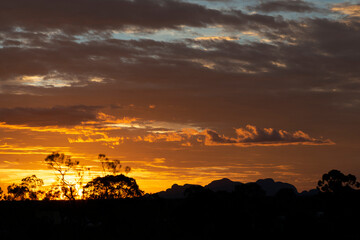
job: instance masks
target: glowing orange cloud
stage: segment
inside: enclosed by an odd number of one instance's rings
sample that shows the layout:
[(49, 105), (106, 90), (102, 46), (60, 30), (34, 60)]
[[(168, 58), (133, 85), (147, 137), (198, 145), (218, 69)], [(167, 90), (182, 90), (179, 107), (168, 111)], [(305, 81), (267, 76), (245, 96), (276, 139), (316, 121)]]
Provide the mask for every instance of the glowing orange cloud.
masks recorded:
[(127, 117), (120, 118), (120, 119), (115, 117), (115, 116), (110, 115), (100, 112), (99, 112), (97, 116), (97, 120), (98, 119), (103, 123), (131, 123), (140, 119), (137, 118), (133, 118)]
[(169, 132), (167, 133), (155, 133), (149, 134), (145, 136), (138, 136), (133, 140), (136, 141), (155, 142), (159, 141), (174, 142), (180, 142), (184, 140), (184, 138), (181, 133), (173, 132)]
[(278, 130), (271, 128), (258, 128), (252, 125), (248, 125), (244, 128), (240, 128), (236, 129), (237, 138), (233, 138), (219, 135), (217, 132), (210, 130), (206, 130), (206, 136), (205, 145), (232, 145), (241, 147), (256, 146), (273, 146), (296, 145), (331, 145), (336, 144), (329, 139), (317, 138), (310, 137), (310, 136), (302, 131), (296, 131), (292, 133), (284, 130)]
[(360, 5), (341, 4), (340, 4), (336, 4), (330, 9), (335, 12), (340, 12), (347, 15), (355, 17), (360, 17)]
[(296, 145), (332, 145), (336, 143), (328, 139), (310, 137), (309, 134), (299, 130), (292, 133), (284, 130), (278, 130), (271, 128), (258, 128), (249, 124), (245, 128), (239, 128), (235, 129), (237, 136), (235, 138), (222, 135), (211, 129), (207, 129), (203, 131), (199, 131), (194, 129), (184, 129), (180, 131), (172, 132), (158, 133), (154, 132), (143, 137), (139, 136), (133, 140), (138, 141), (144, 141), (153, 143), (158, 141), (175, 142), (180, 142), (182, 146), (191, 146), (195, 144), (202, 144), (208, 146), (224, 146), (228, 145), (240, 147), (259, 146), (273, 146)]
[[(0, 122), (0, 128), (11, 130), (26, 130), (38, 132), (43, 132), (58, 133), (68, 135), (73, 135), (73, 137), (68, 137), (68, 143), (101, 143), (112, 148), (122, 143), (126, 140), (137, 142), (141, 141), (150, 143), (159, 142), (174, 142), (178, 143), (182, 146), (204, 145), (209, 146), (223, 146), (228, 145), (240, 147), (259, 146), (307, 145), (332, 145), (336, 143), (328, 139), (315, 138), (304, 132), (299, 130), (294, 132), (290, 132), (285, 130), (278, 130), (271, 128), (258, 128), (252, 125), (248, 125), (243, 128), (239, 128), (235, 129), (236, 137), (230, 137), (222, 135), (211, 129), (202, 130), (198, 127), (197, 129), (185, 126), (182, 130), (177, 130), (180, 126), (165, 122), (146, 121), (140, 122), (138, 118), (131, 118), (127, 117), (119, 118), (100, 112), (97, 116), (97, 120), (83, 122), (79, 125), (69, 127), (49, 126), (40, 126), (12, 125), (4, 122)], [(141, 131), (137, 132), (143, 134), (134, 137), (124, 136), (114, 136), (109, 135), (111, 131), (117, 130), (127, 128)], [(163, 128), (166, 130), (155, 131), (156, 128)], [(144, 132), (148, 134), (143, 136)]]
[(124, 137), (110, 137), (108, 134), (109, 131), (116, 129), (120, 129), (123, 127), (132, 127), (132, 123), (139, 119), (135, 118), (130, 118), (126, 117), (119, 119), (113, 116), (105, 114), (100, 112), (97, 117), (97, 121), (89, 121), (83, 122), (79, 125), (67, 127), (53, 126), (33, 126), (14, 124), (8, 124), (5, 122), (0, 122), (0, 129), (5, 129), (9, 130), (18, 131), (25, 130), (35, 132), (41, 132), (56, 133), (68, 135), (74, 135), (79, 137), (71, 138), (73, 137), (68, 138), (69, 143), (81, 143), (98, 142), (103, 143), (110, 146), (117, 145), (124, 141)]

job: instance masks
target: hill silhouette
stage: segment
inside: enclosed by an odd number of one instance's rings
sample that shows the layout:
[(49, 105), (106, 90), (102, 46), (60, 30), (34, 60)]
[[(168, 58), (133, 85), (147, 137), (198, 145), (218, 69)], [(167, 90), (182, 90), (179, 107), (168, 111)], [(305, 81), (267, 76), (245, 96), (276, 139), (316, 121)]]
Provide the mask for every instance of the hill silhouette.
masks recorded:
[[(305, 196), (311, 196), (318, 193), (317, 189), (313, 189), (308, 191), (304, 191), (300, 193), (297, 190), (295, 186), (289, 183), (280, 182), (270, 178), (260, 179), (255, 182), (258, 185), (265, 191), (266, 196), (274, 196), (282, 189), (289, 189), (293, 190), (296, 195)], [(204, 188), (212, 190), (214, 192), (226, 192), (230, 193), (234, 191), (236, 186), (244, 184), (243, 182), (233, 181), (227, 178), (222, 178), (224, 179), (215, 180), (204, 186)], [(169, 199), (178, 199), (185, 198), (184, 194), (185, 190), (193, 186), (201, 186), (194, 184), (186, 184), (182, 185), (174, 184), (172, 187), (163, 191), (156, 193), (159, 197)]]
[(185, 197), (184, 194), (185, 190), (191, 187), (192, 186), (199, 186), (201, 185), (187, 184), (183, 185), (173, 184), (172, 187), (163, 191), (156, 193), (159, 197), (169, 199), (180, 199)]
[(216, 180), (212, 181), (212, 182), (205, 186), (205, 188), (209, 189), (215, 192), (222, 191), (228, 192), (232, 192), (235, 190), (235, 186), (237, 185), (241, 185), (242, 184), (241, 182), (237, 182), (231, 181), (231, 180), (227, 178), (222, 178), (224, 179)]
[(257, 183), (265, 192), (267, 196), (274, 196), (279, 190), (284, 189), (292, 189), (297, 195), (298, 193), (296, 187), (291, 184), (287, 183), (280, 182), (276, 182), (272, 179), (270, 178), (266, 178), (268, 179), (260, 179), (256, 181), (256, 185)]

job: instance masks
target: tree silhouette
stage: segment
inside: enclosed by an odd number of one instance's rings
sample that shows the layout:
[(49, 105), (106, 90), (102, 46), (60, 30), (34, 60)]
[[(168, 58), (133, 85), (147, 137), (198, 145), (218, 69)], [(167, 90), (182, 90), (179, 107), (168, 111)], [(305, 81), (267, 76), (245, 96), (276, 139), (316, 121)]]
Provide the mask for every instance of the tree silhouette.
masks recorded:
[[(90, 168), (86, 168), (82, 166), (80, 166), (80, 162), (76, 160), (72, 160), (70, 156), (66, 156), (65, 154), (61, 153), (53, 152), (52, 154), (48, 155), (45, 159), (46, 164), (53, 169), (59, 182), (61, 190), (64, 196), (69, 200), (74, 200), (78, 196), (78, 192), (77, 187), (81, 187), (84, 175), (86, 170), (90, 171)], [(69, 176), (74, 177), (71, 181)]]
[[(120, 162), (120, 160), (115, 159), (115, 160), (107, 158), (105, 154), (100, 154), (98, 155), (98, 159), (101, 163), (102, 169), (104, 175), (108, 175), (112, 174), (113, 175), (117, 175), (118, 171), (119, 173), (122, 166)], [(127, 166), (125, 168), (125, 173), (127, 173), (131, 171), (131, 167)]]
[(322, 179), (318, 181), (318, 185), (317, 188), (320, 192), (327, 193), (332, 193), (336, 194), (348, 192), (351, 192), (359, 188), (360, 188), (360, 183), (356, 181), (356, 177), (354, 175), (350, 174), (346, 175), (341, 172), (338, 170), (332, 170), (327, 173), (322, 175)]
[(49, 190), (45, 193), (45, 196), (43, 200), (56, 200), (61, 198), (61, 195), (62, 191), (61, 186), (57, 185), (52, 185), (54, 186), (51, 186)]
[(28, 192), (28, 188), (25, 186), (19, 185), (14, 183), (10, 185), (7, 188), (8, 196), (7, 194), (6, 200), (25, 200), (26, 198), (26, 193)]
[(144, 192), (139, 189), (139, 187), (134, 179), (126, 176), (122, 174), (118, 175), (108, 175), (104, 177), (98, 177), (87, 183), (84, 189), (83, 193), (83, 197), (89, 199), (110, 199), (129, 198), (138, 197), (142, 196)]
[(31, 175), (33, 176), (26, 177), (22, 179), (22, 181), (21, 185), (26, 186), (26, 187), (28, 190), (28, 195), (29, 199), (34, 200), (38, 200), (40, 195), (42, 195), (44, 192), (39, 189), (44, 185), (44, 184), (43, 180), (39, 178), (36, 177), (36, 175)]
[(34, 200), (39, 200), (39, 195), (43, 194), (43, 191), (40, 190), (44, 183), (42, 179), (37, 178), (36, 175), (31, 175), (33, 176), (26, 177), (22, 179), (20, 184), (16, 184), (14, 183), (10, 185), (7, 187), (8, 193), (7, 197), (5, 198), (8, 200), (27, 200), (25, 199)]

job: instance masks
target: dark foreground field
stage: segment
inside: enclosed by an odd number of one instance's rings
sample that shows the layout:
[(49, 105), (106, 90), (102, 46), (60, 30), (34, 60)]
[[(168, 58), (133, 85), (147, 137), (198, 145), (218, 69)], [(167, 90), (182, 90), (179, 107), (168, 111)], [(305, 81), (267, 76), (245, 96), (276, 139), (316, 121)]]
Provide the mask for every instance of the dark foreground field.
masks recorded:
[(51, 239), (272, 239), (360, 239), (360, 200), (359, 194), (348, 196), (335, 196), (319, 195), (308, 197), (302, 197), (284, 194), (284, 196), (241, 198), (227, 194), (220, 193), (214, 196), (201, 196), (184, 199), (162, 199), (154, 197), (145, 197), (137, 199), (109, 200), (94, 200), (70, 202), (66, 201), (4, 201), (0, 202), (0, 239)]

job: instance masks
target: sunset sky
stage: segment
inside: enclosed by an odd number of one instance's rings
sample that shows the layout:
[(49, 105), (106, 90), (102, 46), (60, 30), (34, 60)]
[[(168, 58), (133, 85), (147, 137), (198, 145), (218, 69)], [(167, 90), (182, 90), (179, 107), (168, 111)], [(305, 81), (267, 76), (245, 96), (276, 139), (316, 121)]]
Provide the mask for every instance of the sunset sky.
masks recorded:
[(294, 0), (54, 0), (2, 0), (0, 4), (0, 184), (2, 188), (34, 173), (49, 185), (54, 177), (53, 172), (44, 165), (44, 158), (55, 151), (70, 155), (91, 169), (94, 177), (100, 169), (97, 154), (102, 153), (133, 168), (128, 176), (135, 178), (145, 193), (164, 190), (175, 183), (206, 184), (214, 180), (226, 177), (234, 181), (248, 182), (263, 178), (269, 178), (293, 184), (299, 191), (313, 189), (322, 175), (333, 168), (360, 177), (360, 1), (316, 0), (310, 1)]

